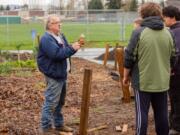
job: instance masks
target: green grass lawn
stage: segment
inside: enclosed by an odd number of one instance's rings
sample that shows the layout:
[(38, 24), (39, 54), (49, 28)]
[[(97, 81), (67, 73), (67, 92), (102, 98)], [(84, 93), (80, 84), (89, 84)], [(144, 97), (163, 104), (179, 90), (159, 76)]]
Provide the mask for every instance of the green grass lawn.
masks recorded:
[[(120, 24), (114, 23), (94, 23), (90, 24), (74, 23), (64, 23), (62, 26), (62, 31), (66, 36), (69, 42), (73, 42), (77, 40), (82, 33), (86, 36), (87, 46), (88, 47), (104, 47), (105, 44), (108, 43), (115, 45), (116, 42), (119, 42), (123, 44), (124, 45), (128, 43), (126, 42), (120, 42), (121, 39), (122, 39), (121, 34), (121, 29)], [(7, 28), (7, 25), (0, 25), (0, 49), (6, 49), (11, 50), (16, 49), (17, 44), (23, 44), (23, 46), (19, 49), (28, 49), (28, 50), (33, 48), (33, 41), (31, 37), (31, 30), (34, 29), (36, 30), (38, 34), (42, 35), (44, 32), (44, 24), (30, 23), (32, 24), (9, 24)], [(125, 31), (125, 35), (126, 41), (128, 40), (132, 31), (132, 26), (130, 25), (126, 25)], [(37, 45), (37, 41), (35, 41), (36, 46)]]

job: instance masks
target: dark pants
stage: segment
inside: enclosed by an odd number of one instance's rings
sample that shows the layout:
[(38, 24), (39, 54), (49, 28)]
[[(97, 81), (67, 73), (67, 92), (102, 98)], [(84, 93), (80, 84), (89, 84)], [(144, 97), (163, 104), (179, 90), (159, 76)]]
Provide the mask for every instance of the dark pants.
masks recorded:
[(157, 135), (167, 135), (169, 134), (168, 117), (167, 100), (167, 92), (152, 93), (150, 92), (144, 92), (137, 90), (135, 90), (135, 94), (136, 112), (136, 135), (145, 135), (147, 134), (148, 118), (148, 114), (150, 106), (151, 103), (153, 111), (154, 112), (155, 126), (156, 131)]
[(171, 129), (176, 129), (174, 130), (180, 131), (180, 75), (173, 75), (172, 77), (171, 75), (170, 86), (169, 95), (171, 107), (171, 109), (169, 118), (170, 126)]

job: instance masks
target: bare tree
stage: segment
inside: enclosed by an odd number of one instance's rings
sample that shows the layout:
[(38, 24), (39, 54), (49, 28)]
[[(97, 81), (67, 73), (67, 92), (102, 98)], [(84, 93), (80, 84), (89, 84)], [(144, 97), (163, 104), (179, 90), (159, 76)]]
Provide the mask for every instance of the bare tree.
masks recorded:
[(68, 9), (66, 10), (74, 10), (74, 3), (75, 5), (74, 0), (70, 0), (68, 3), (66, 8)]
[(64, 1), (63, 0), (59, 0), (59, 2), (60, 6), (59, 4), (60, 10), (63, 10), (64, 8), (64, 3), (63, 5)]
[(86, 9), (87, 11), (88, 7), (88, 0), (82, 0), (83, 6), (84, 4), (84, 9)]

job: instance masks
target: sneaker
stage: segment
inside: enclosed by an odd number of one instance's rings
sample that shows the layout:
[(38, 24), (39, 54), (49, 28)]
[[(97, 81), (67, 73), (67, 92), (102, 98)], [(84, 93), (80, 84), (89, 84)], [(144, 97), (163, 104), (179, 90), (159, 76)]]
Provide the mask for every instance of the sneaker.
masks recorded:
[(174, 129), (170, 129), (169, 134), (170, 135), (180, 135), (180, 132)]
[(67, 126), (64, 125), (60, 127), (56, 127), (55, 130), (59, 131), (68, 132), (73, 132), (73, 129)]

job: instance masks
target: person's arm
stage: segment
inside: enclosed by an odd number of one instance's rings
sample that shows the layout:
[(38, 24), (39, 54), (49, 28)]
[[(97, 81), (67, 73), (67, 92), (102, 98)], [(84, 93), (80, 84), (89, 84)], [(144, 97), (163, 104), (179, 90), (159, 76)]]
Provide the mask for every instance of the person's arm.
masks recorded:
[(123, 83), (124, 85), (128, 85), (129, 84), (130, 76), (130, 72), (132, 69), (136, 60), (137, 60), (138, 50), (137, 52), (138, 47), (138, 43), (141, 32), (144, 28), (140, 27), (142, 28), (139, 28), (133, 31), (131, 37), (131, 38), (127, 47), (125, 50), (124, 61), (124, 70)]
[(175, 41), (177, 40), (175, 40), (175, 36), (173, 32), (174, 31), (169, 30), (169, 31), (171, 34), (173, 41), (172, 43), (171, 41), (172, 46), (171, 44), (172, 47), (171, 60), (170, 59), (171, 64), (171, 68), (173, 68), (175, 64), (175, 63), (176, 59), (175, 61), (177, 54), (179, 54), (178, 50), (176, 48), (177, 45)]
[(61, 49), (51, 37), (44, 37), (41, 41), (41, 46), (44, 53), (50, 58), (54, 60), (58, 60), (57, 61), (65, 59), (69, 57), (75, 53), (80, 47), (80, 44), (76, 42), (77, 43), (75, 43), (71, 46), (61, 47)]
[(137, 58), (138, 50), (137, 52), (138, 48), (138, 43), (140, 35), (144, 28), (142, 27), (140, 28), (139, 28), (135, 30), (132, 32), (130, 40), (128, 45), (126, 49), (125, 48), (124, 61), (124, 67), (130, 69), (132, 68)]

